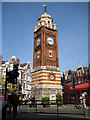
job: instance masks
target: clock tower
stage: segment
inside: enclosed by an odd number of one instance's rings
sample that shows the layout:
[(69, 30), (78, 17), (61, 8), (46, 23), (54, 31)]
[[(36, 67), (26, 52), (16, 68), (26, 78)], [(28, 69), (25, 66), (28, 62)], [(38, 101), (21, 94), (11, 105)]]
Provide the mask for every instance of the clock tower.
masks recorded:
[(44, 14), (42, 14), (38, 20), (38, 26), (39, 27), (35, 26), (34, 31), (34, 38), (33, 55), (33, 64), (32, 81), (32, 95), (35, 96), (36, 99), (42, 99), (42, 97), (48, 96), (50, 99), (51, 101), (53, 98), (56, 99), (56, 95), (57, 93), (62, 94), (61, 85), (61, 79), (59, 67), (58, 47), (58, 39), (57, 26), (55, 23), (53, 26), (53, 21), (52, 17), (48, 14), (46, 12), (46, 5), (44, 5), (45, 9)]

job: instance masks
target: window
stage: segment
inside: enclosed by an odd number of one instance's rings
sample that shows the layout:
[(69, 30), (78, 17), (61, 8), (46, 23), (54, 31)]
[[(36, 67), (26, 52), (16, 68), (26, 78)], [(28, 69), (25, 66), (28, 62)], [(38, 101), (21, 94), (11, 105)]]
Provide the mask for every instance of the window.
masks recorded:
[(76, 84), (78, 84), (78, 78), (76, 81)]
[(40, 58), (40, 54), (39, 56), (40, 52), (38, 50), (37, 57), (38, 58)]
[(10, 64), (10, 68), (13, 68), (13, 64)]
[(39, 54), (37, 57), (38, 58), (40, 58)]
[(82, 78), (82, 82), (84, 82), (84, 78)]
[(88, 81), (90, 81), (90, 76), (88, 76)]
[(26, 80), (26, 75), (24, 73), (24, 80)]
[(81, 78), (81, 83), (83, 83), (83, 78)]
[(89, 68), (87, 71), (88, 75), (89, 73)]
[(75, 84), (77, 84), (77, 80), (75, 80)]
[(86, 82), (86, 78), (83, 78), (83, 82)]
[(50, 24), (50, 21), (47, 22)]
[(48, 25), (50, 28), (50, 21), (48, 21)]
[(90, 67), (89, 69), (89, 74), (90, 72)]
[(52, 51), (49, 51), (49, 57), (52, 57)]
[(81, 69), (81, 75), (82, 77), (82, 73), (83, 73)]
[(29, 73), (27, 73), (27, 80), (29, 80)]
[(81, 79), (79, 79), (78, 81), (79, 85), (81, 83)]
[(86, 78), (86, 82), (88, 82), (89, 81), (87, 76)]
[(25, 89), (25, 84), (24, 82), (23, 89)]
[(77, 73), (78, 77), (79, 75), (79, 70)]

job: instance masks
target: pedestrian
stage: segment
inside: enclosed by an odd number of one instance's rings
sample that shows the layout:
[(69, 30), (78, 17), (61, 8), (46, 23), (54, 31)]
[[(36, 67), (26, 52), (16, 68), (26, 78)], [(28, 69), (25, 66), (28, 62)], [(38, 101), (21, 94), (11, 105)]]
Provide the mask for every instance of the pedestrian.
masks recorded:
[(27, 97), (25, 97), (25, 105), (27, 102)]
[(5, 96), (3, 94), (1, 98), (2, 102), (2, 119), (0, 120), (6, 120), (6, 110), (8, 106), (7, 101), (3, 100), (6, 98), (4, 98)]
[(9, 110), (8, 114), (11, 114), (12, 102), (12, 100), (11, 95), (8, 95), (8, 106)]
[(80, 104), (81, 106), (83, 102), (82, 98), (82, 95), (80, 93)]
[(22, 99), (22, 95), (20, 95), (19, 98), (19, 112), (21, 112), (21, 105)]
[(32, 107), (35, 107), (35, 98), (36, 97), (32, 96)]
[(84, 108), (86, 108), (86, 97), (87, 93), (85, 91), (83, 94), (82, 92), (82, 96), (83, 104)]
[(13, 92), (12, 95), (12, 100), (13, 112), (13, 117), (16, 118), (17, 114), (17, 108), (19, 100), (17, 95), (16, 92)]

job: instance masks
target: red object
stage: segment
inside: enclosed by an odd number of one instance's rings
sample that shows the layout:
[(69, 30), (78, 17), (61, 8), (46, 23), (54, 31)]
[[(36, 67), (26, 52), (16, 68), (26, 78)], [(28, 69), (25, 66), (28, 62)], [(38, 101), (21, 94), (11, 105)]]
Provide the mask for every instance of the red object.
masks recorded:
[[(75, 84), (75, 88), (76, 89), (72, 88), (72, 84), (68, 84), (72, 81), (68, 80), (70, 81), (67, 80), (67, 82), (64, 87), (64, 102), (67, 103), (75, 103), (75, 100), (74, 101), (73, 96), (75, 98), (76, 95), (77, 98), (77, 94), (79, 97), (81, 93), (82, 94), (84, 92), (88, 93), (87, 94), (86, 96), (87, 104), (90, 105), (90, 81), (89, 80), (86, 82)], [(74, 93), (75, 91), (75, 94)]]

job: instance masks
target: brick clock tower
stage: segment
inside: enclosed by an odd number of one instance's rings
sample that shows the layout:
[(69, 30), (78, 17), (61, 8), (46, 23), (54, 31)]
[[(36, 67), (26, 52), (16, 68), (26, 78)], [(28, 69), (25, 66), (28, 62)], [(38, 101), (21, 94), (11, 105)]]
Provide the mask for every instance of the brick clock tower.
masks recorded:
[(33, 65), (32, 80), (32, 84), (31, 93), (37, 100), (39, 99), (43, 99), (41, 98), (47, 96), (51, 99), (49, 100), (56, 99), (56, 94), (58, 93), (62, 94), (61, 85), (61, 79), (59, 67), (58, 49), (58, 39), (57, 28), (56, 24), (52, 25), (53, 20), (51, 16), (46, 13), (46, 5), (44, 5), (45, 9), (44, 14), (42, 14), (38, 20), (38, 26), (39, 27), (35, 26), (34, 31), (34, 39), (33, 56)]

